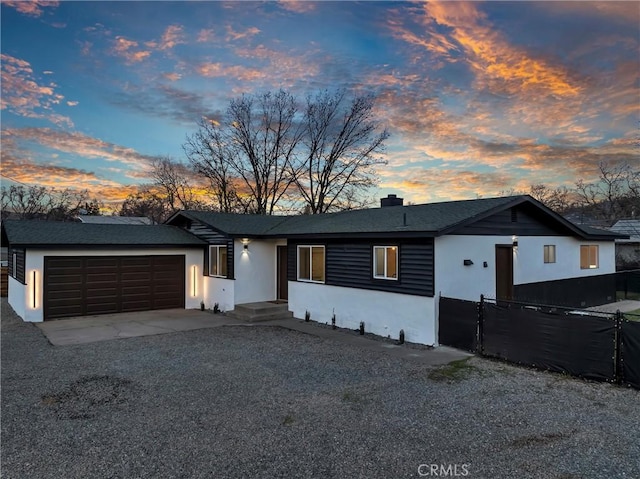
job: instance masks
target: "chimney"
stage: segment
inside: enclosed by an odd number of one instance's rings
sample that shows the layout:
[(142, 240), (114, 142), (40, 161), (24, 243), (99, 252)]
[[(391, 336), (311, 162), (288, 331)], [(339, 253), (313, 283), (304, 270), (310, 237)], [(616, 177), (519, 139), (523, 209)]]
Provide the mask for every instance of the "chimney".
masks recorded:
[(387, 194), (389, 195), (385, 198), (381, 198), (380, 201), (381, 207), (398, 206), (403, 206), (403, 198), (398, 198), (396, 194)]

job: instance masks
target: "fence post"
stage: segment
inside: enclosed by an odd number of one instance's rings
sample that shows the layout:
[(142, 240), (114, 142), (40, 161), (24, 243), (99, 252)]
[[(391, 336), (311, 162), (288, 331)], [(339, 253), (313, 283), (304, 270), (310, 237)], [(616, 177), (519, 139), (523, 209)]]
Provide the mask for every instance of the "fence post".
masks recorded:
[(477, 339), (476, 352), (481, 355), (483, 355), (484, 320), (484, 296), (482, 293), (480, 296), (480, 301), (478, 304), (478, 314), (477, 335)]
[(615, 337), (614, 364), (614, 379), (616, 384), (621, 384), (623, 379), (622, 364), (622, 357), (621, 350), (622, 336), (621, 332), (622, 314), (620, 310), (618, 309), (615, 314)]

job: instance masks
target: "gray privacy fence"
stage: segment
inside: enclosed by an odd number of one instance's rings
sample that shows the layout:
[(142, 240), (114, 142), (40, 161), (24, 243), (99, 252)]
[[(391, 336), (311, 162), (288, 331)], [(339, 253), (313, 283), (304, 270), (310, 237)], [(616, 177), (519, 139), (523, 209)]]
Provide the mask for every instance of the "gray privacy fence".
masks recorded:
[(477, 302), (441, 297), (439, 305), (439, 340), (440, 344), (467, 350), (486, 356), (547, 370), (565, 373), (584, 378), (625, 384), (640, 389), (640, 321), (631, 320), (636, 318), (618, 313), (604, 313), (506, 301), (498, 301), (482, 298)]
[(628, 271), (622, 271), (615, 273), (616, 283), (616, 289), (619, 299), (631, 299), (640, 300), (640, 270), (630, 270)]

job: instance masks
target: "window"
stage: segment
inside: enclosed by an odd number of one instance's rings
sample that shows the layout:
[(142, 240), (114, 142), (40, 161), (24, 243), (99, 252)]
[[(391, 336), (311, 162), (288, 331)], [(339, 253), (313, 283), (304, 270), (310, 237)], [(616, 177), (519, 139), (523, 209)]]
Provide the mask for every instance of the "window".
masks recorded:
[(324, 246), (298, 246), (298, 280), (302, 281), (319, 282), (325, 282), (325, 250)]
[(555, 263), (556, 261), (556, 246), (554, 245), (544, 245), (544, 263)]
[(14, 252), (12, 256), (12, 277), (17, 279), (17, 253)]
[(580, 265), (581, 269), (595, 269), (599, 267), (599, 245), (580, 245)]
[(210, 255), (209, 262), (210, 260), (209, 274), (210, 276), (227, 277), (227, 246), (210, 246)]
[(395, 246), (374, 246), (374, 278), (381, 279), (386, 279), (397, 280), (398, 266), (398, 248)]

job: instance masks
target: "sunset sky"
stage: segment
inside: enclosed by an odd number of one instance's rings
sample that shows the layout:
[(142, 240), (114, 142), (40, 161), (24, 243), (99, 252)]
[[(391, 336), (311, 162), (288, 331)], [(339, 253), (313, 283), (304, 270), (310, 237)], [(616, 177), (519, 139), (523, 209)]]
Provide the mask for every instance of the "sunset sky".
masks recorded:
[(1, 1), (2, 107), (2, 181), (86, 189), (105, 202), (121, 200), (138, 184), (148, 181), (148, 162), (158, 155), (184, 160), (182, 145), (201, 117), (220, 115), (232, 97), (285, 87), (300, 98), (319, 89), (343, 87), (356, 92), (373, 92), (378, 95), (377, 114), (390, 131), (386, 154), (389, 165), (381, 169), (379, 195), (394, 193), (416, 203), (494, 195), (505, 189), (525, 190), (531, 183), (572, 186), (577, 179), (593, 180), (600, 160), (639, 163), (640, 85), (640, 2), (302, 2), (37, 2)]

